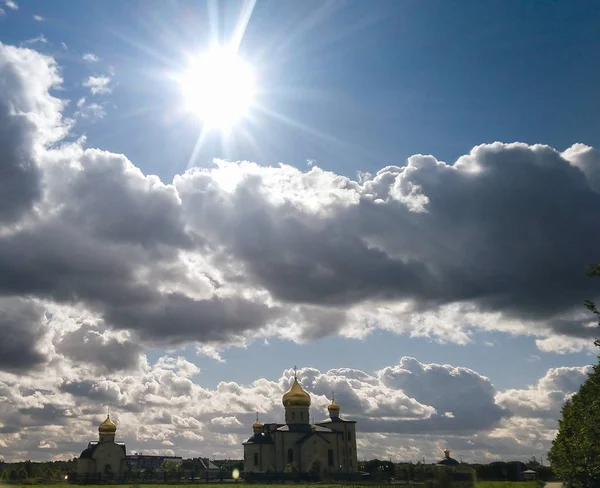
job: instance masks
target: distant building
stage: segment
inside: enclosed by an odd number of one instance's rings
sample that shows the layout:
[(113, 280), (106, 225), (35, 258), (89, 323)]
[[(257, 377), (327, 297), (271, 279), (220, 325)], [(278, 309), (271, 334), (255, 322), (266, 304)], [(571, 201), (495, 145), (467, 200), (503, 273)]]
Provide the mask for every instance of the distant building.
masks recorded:
[(307, 472), (317, 469), (321, 472), (340, 473), (358, 472), (356, 444), (356, 422), (342, 418), (340, 414), (340, 407), (333, 399), (328, 407), (329, 418), (311, 425), (309, 419), (310, 395), (302, 389), (295, 374), (294, 380), (289, 390), (283, 395), (282, 402), (285, 409), (285, 424), (272, 423), (262, 424), (258, 419), (252, 426), (254, 434), (244, 442), (244, 469), (245, 473), (284, 472), (287, 466), (292, 465), (298, 472)]
[(220, 478), (223, 474), (222, 470), (211, 461), (207, 458), (195, 458), (186, 461), (184, 467), (192, 473), (195, 478), (202, 479), (215, 479)]
[(125, 462), (128, 470), (133, 470), (138, 469), (142, 470), (151, 469), (159, 469), (163, 467), (163, 463), (167, 462), (171, 462), (181, 466), (183, 460), (181, 457), (171, 456), (149, 455), (137, 454), (126, 456)]
[(107, 419), (98, 426), (99, 437), (99, 441), (90, 441), (87, 448), (81, 454), (77, 463), (77, 476), (79, 480), (108, 480), (120, 478), (125, 470), (126, 448), (125, 444), (115, 442), (115, 437), (117, 426), (107, 415)]

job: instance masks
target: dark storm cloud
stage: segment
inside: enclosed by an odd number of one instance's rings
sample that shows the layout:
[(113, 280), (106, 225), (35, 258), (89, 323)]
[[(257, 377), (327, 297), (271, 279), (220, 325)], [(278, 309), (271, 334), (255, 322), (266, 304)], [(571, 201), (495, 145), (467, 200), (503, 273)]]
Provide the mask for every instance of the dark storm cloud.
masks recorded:
[(97, 327), (84, 324), (78, 329), (64, 334), (55, 347), (58, 352), (75, 361), (95, 365), (99, 371), (111, 372), (122, 371), (139, 367), (143, 350), (142, 346), (131, 341), (122, 341), (107, 335), (105, 330)]
[(71, 394), (75, 397), (83, 397), (97, 404), (117, 404), (118, 400), (118, 393), (114, 390), (110, 390), (99, 388), (96, 382), (88, 380), (84, 381), (67, 381), (60, 386), (60, 391)]
[[(579, 321), (564, 320), (560, 315), (579, 309), (584, 299), (598, 294), (585, 275), (585, 265), (598, 260), (597, 244), (600, 240), (600, 194), (594, 190), (583, 172), (550, 147), (496, 144), (477, 147), (451, 167), (428, 156), (413, 156), (406, 167), (386, 167), (363, 185), (324, 173), (316, 168), (305, 174), (288, 170), (239, 167), (239, 180), (233, 192), (222, 191), (208, 170), (191, 172), (175, 180), (190, 220), (209, 241), (219, 243), (244, 264), (250, 280), (267, 288), (276, 297), (285, 301), (333, 306), (353, 305), (368, 300), (411, 300), (417, 311), (455, 302), (475, 303), (481, 311), (502, 312), (505, 316), (542, 321), (550, 319), (547, 324), (571, 335), (587, 337), (591, 334)], [(317, 211), (307, 211), (288, 187), (298, 185), (308, 198), (328, 190), (342, 196), (360, 194), (353, 202), (324, 198)], [(229, 166), (222, 174), (233, 171)]]
[(18, 373), (40, 366), (46, 360), (46, 356), (38, 349), (38, 344), (44, 333), (42, 322), (44, 315), (44, 308), (35, 302), (18, 298), (0, 298), (0, 370)]
[[(13, 222), (21, 217), (41, 195), (41, 173), (36, 164), (33, 157), (33, 145), (37, 131), (35, 124), (24, 114), (15, 114), (12, 104), (0, 97), (0, 224)], [(16, 66), (3, 62), (0, 58), (0, 91), (19, 91), (24, 89), (22, 80)]]
[(47, 169), (48, 179), (51, 185), (50, 198), (58, 204), (65, 202), (77, 202), (77, 205), (66, 205), (61, 212), (61, 219), (83, 230), (89, 236), (111, 242), (123, 242), (148, 247), (159, 244), (164, 244), (181, 248), (189, 248), (192, 244), (191, 239), (185, 232), (178, 195), (173, 186), (165, 185), (155, 176), (146, 176), (124, 156), (91, 149), (80, 155), (78, 162), (81, 168), (75, 169), (66, 161)]
[(151, 343), (158, 341), (163, 345), (183, 343), (190, 340), (207, 341), (233, 341), (236, 335), (248, 330), (257, 329), (281, 313), (277, 308), (270, 308), (263, 304), (254, 302), (240, 297), (214, 297), (204, 300), (196, 300), (178, 293), (155, 294), (154, 299), (143, 305), (122, 305), (108, 308), (105, 314), (106, 320), (120, 328), (136, 330), (140, 337)]
[(145, 253), (130, 249), (114, 248), (90, 239), (61, 221), (47, 226), (40, 226), (34, 230), (0, 237), (0, 292), (7, 294), (32, 294), (66, 303), (83, 302), (104, 316), (107, 323), (117, 328), (137, 330), (140, 336), (150, 342), (177, 344), (192, 341), (226, 340), (246, 330), (258, 328), (277, 315), (277, 309), (239, 297), (200, 299), (193, 299), (179, 293), (161, 293), (150, 284), (141, 283), (135, 279), (136, 266), (153, 265), (154, 252)]
[[(578, 144), (561, 154), (549, 147), (497, 143), (478, 147), (451, 166), (421, 154), (410, 158), (405, 166), (387, 166), (373, 176), (354, 180), (314, 167), (304, 173), (288, 166), (268, 168), (249, 163), (223, 163), (209, 169), (194, 169), (176, 177), (172, 186), (144, 174), (124, 156), (93, 149), (84, 150), (78, 142), (43, 151), (64, 132), (61, 120), (62, 103), (47, 92), (58, 81), (51, 60), (31, 51), (4, 48), (0, 54), (4, 68), (0, 96), (0, 141), (7, 185), (19, 195), (0, 200), (0, 219), (20, 225), (0, 234), (0, 295), (41, 298), (82, 307), (100, 316), (108, 328), (131, 330), (146, 343), (181, 344), (192, 341), (231, 342), (250, 331), (263, 328), (277, 334), (280, 326), (295, 329), (289, 334), (296, 339), (314, 339), (341, 332), (346, 326), (364, 330), (381, 326), (379, 311), (403, 303), (401, 312), (391, 311), (388, 327), (406, 331), (413, 313), (436, 312), (442, 306), (459, 303), (482, 313), (499, 311), (501, 318), (535, 321), (535, 333), (545, 334), (550, 327), (557, 333), (588, 338), (592, 333), (573, 313), (585, 298), (595, 298), (594, 283), (584, 277), (584, 265), (598, 260), (600, 204), (597, 182), (600, 159), (594, 149)], [(17, 104), (38, 116), (20, 119), (6, 108)], [(30, 219), (18, 220), (37, 201)], [(62, 349), (73, 357), (74, 351), (64, 343)]]

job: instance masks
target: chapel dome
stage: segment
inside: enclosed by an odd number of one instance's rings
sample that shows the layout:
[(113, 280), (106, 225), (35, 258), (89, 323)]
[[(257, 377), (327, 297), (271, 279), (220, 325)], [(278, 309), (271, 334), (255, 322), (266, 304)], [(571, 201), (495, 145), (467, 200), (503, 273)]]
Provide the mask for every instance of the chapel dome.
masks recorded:
[(332, 399), (331, 403), (327, 407), (329, 412), (332, 413), (339, 413), (340, 411), (340, 405), (335, 402), (336, 401)]
[(110, 419), (110, 416), (107, 416), (106, 420), (102, 422), (98, 428), (99, 433), (102, 434), (115, 434), (117, 427), (115, 423)]
[(311, 403), (311, 399), (309, 394), (305, 391), (302, 388), (298, 382), (296, 376), (293, 383), (286, 393), (283, 395), (282, 400), (284, 407), (301, 406), (306, 407), (310, 407)]
[(457, 466), (461, 464), (455, 459), (450, 457), (450, 450), (446, 448), (443, 452), (444, 452), (445, 458), (438, 462), (438, 464), (442, 465), (451, 466)]

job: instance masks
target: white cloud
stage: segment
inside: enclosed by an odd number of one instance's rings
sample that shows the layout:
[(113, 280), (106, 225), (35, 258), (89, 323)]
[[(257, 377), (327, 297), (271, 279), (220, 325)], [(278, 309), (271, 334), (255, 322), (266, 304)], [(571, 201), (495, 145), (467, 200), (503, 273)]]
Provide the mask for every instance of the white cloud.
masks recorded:
[(85, 97), (81, 97), (76, 104), (77, 109), (72, 116), (77, 117), (94, 120), (100, 119), (106, 116), (106, 112), (104, 106), (98, 103), (93, 102), (87, 103), (86, 99)]
[(18, 8), (18, 4), (13, 0), (3, 0), (4, 5), (8, 8), (13, 10), (17, 10)]
[(111, 93), (112, 89), (109, 85), (112, 79), (108, 76), (90, 76), (81, 84), (85, 87), (89, 88), (93, 95), (100, 94), (106, 94)]
[[(103, 404), (114, 405), (122, 434), (131, 448), (158, 452), (173, 443), (182, 454), (197, 454), (197, 444), (207, 438), (214, 452), (237, 453), (257, 410), (266, 419), (282, 420), (280, 397), (289, 383), (291, 370), (274, 380), (259, 378), (247, 385), (223, 381), (215, 388), (203, 387), (198, 367), (187, 359), (172, 355), (149, 363), (143, 348), (160, 346), (175, 351), (190, 344), (201, 353), (220, 359), (219, 348), (278, 337), (304, 342), (334, 334), (361, 338), (378, 329), (445, 342), (468, 343), (475, 328), (536, 336), (540, 349), (560, 351), (567, 342), (575, 349), (591, 342), (594, 332), (580, 300), (594, 296), (593, 284), (577, 271), (595, 258), (596, 227), (582, 225), (599, 219), (600, 198), (593, 181), (596, 161), (589, 149), (578, 145), (562, 153), (546, 146), (497, 143), (479, 146), (451, 165), (417, 154), (404, 167), (386, 167), (357, 181), (314, 166), (305, 171), (289, 166), (266, 167), (250, 162), (218, 162), (211, 168), (194, 168), (168, 182), (144, 173), (125, 156), (65, 141), (72, 122), (63, 118), (64, 102), (49, 93), (62, 82), (55, 60), (32, 50), (0, 45), (0, 124), (8, 137), (0, 137), (1, 168), (0, 195), (10, 195), (0, 206), (0, 301), (5, 314), (0, 317), (0, 431), (5, 452), (24, 457), (43, 444), (48, 457), (78, 453), (92, 434)], [(390, 451), (395, 455), (436, 457), (440, 446), (450, 441), (472, 457), (529, 455), (538, 445), (546, 448), (556, 423), (551, 417), (584, 377), (583, 368), (552, 369), (532, 389), (497, 392), (489, 379), (473, 370), (404, 358), (374, 374), (346, 367), (324, 372), (309, 367), (299, 371), (303, 383), (314, 395), (314, 412), (322, 416), (332, 387), (346, 414), (360, 420), (362, 456)], [(109, 80), (89, 84), (91, 91), (109, 89)], [(217, 432), (229, 421), (231, 430)], [(82, 98), (77, 109), (88, 106)]]
[[(257, 411), (262, 422), (283, 421), (281, 397), (291, 382), (292, 370), (287, 370), (276, 380), (260, 378), (247, 385), (223, 381), (215, 388), (207, 388), (189, 378), (187, 372), (174, 366), (183, 362), (182, 358), (164, 357), (154, 364), (141, 363), (129, 372), (105, 374), (91, 370), (77, 360), (56, 357), (51, 368), (25, 376), (0, 373), (0, 426), (3, 442), (12, 459), (30, 456), (35, 451), (37, 457), (75, 456), (94, 438), (96, 426), (102, 419), (105, 405), (109, 404), (118, 425), (118, 437), (126, 442), (130, 451), (173, 453), (187, 457), (221, 452), (226, 457), (241, 458), (241, 441), (251, 435), (251, 426)], [(318, 420), (325, 418), (330, 389), (334, 388), (344, 416), (357, 420), (359, 458), (394, 456), (395, 460), (437, 459), (442, 456), (441, 450), (449, 445), (468, 461), (487, 457), (527, 459), (534, 452), (547, 450), (557, 424), (544, 413), (548, 398), (565, 398), (582, 378), (570, 371), (550, 370), (533, 390), (510, 390), (498, 393), (498, 410), (509, 398), (510, 408), (500, 417), (492, 416), (477, 429), (465, 425), (464, 419), (474, 411), (471, 404), (482, 405), (480, 385), (488, 380), (475, 372), (447, 365), (423, 364), (412, 358), (403, 358), (398, 365), (387, 367), (375, 376), (349, 367), (324, 372), (311, 368), (299, 369), (299, 379), (312, 396), (311, 414)], [(408, 382), (387, 386), (390, 371), (417, 376)], [(457, 373), (462, 385), (455, 392), (450, 384), (439, 396), (432, 393)], [(523, 392), (529, 392), (541, 406), (541, 415), (536, 417), (531, 398), (522, 402)], [(456, 411), (444, 410), (450, 402), (455, 404)], [(430, 405), (425, 406), (417, 397), (426, 398)], [(53, 333), (60, 333), (60, 327), (51, 326)], [(36, 451), (43, 444), (47, 454)], [(487, 403), (490, 397), (486, 391), (483, 395)]]
[(83, 60), (89, 62), (97, 62), (99, 61), (99, 57), (96, 55), (92, 53), (85, 53), (82, 57)]
[(570, 336), (559, 334), (561, 335), (555, 335), (542, 339), (537, 339), (535, 342), (539, 350), (543, 352), (552, 352), (560, 354), (566, 354), (580, 352), (586, 352), (593, 354), (596, 348), (595, 348), (594, 343), (587, 338), (569, 337)]
[[(10, 103), (29, 98), (35, 129), (19, 149), (7, 145), (6, 152), (33, 156), (18, 193), (12, 182), (11, 221), (36, 215), (25, 231), (3, 235), (0, 241), (0, 267), (16, 275), (3, 292), (10, 293), (18, 278), (24, 282), (19, 292), (69, 305), (77, 295), (80, 306), (93, 307), (109, 327), (134, 334), (146, 345), (191, 343), (202, 354), (221, 360), (219, 348), (277, 336), (302, 343), (333, 334), (362, 339), (376, 329), (443, 342), (470, 343), (475, 328), (535, 336), (541, 350), (575, 350), (593, 342), (588, 313), (580, 306), (581, 296), (593, 296), (593, 283), (575, 271), (594, 258), (593, 238), (569, 239), (582, 231), (579, 223), (599, 217), (600, 197), (586, 179), (595, 160), (589, 158), (589, 150), (576, 145), (567, 159), (550, 147), (495, 143), (478, 147), (451, 166), (427, 156), (413, 156), (405, 167), (386, 167), (357, 181), (313, 166), (305, 171), (285, 165), (266, 167), (251, 162), (216, 162), (213, 168), (194, 168), (174, 178), (172, 185), (144, 173), (125, 156), (82, 147), (78, 142), (40, 153), (35, 146), (36, 134), (44, 130), (64, 135), (69, 128), (62, 120), (62, 102), (48, 94), (49, 82), (34, 73), (3, 95)], [(54, 61), (31, 51), (6, 48), (7, 63), (24, 66), (39, 64), (54, 66)], [(105, 114), (104, 106), (82, 98), (76, 104), (75, 118), (102, 118)], [(505, 197), (517, 170), (525, 187), (527, 177), (536, 194), (520, 190), (509, 202)], [(565, 197), (554, 219), (545, 218), (556, 200), (549, 196), (557, 192), (589, 203), (570, 207), (572, 199)], [(109, 92), (111, 78), (91, 77), (83, 83), (95, 94)], [(12, 251), (30, 245), (36, 258), (17, 268)], [(48, 262), (65, 275), (59, 281), (38, 283)], [(52, 112), (39, 114), (39, 100), (53, 100)], [(62, 252), (65, 239), (80, 249), (79, 255)], [(555, 236), (541, 248), (533, 244), (537, 235)], [(534, 235), (530, 233), (529, 218), (540, 223)], [(536, 185), (542, 174), (549, 185)], [(584, 162), (585, 173), (572, 161)], [(521, 243), (508, 255), (505, 248)], [(524, 221), (524, 207), (530, 216)]]
[(496, 401), (519, 417), (546, 418), (557, 419), (560, 414), (560, 409), (566, 400), (579, 389), (580, 385), (585, 381), (590, 370), (588, 366), (582, 367), (562, 367), (549, 369), (544, 377), (539, 380), (537, 384), (523, 390), (510, 389), (498, 394)]
[(49, 41), (47, 39), (43, 34), (41, 34), (37, 36), (37, 37), (26, 40), (21, 43), (25, 46), (29, 45), (33, 45), (38, 43), (43, 44), (48, 44)]
[(33, 19), (36, 21), (41, 22), (45, 20), (45, 18), (39, 15), (33, 15)]

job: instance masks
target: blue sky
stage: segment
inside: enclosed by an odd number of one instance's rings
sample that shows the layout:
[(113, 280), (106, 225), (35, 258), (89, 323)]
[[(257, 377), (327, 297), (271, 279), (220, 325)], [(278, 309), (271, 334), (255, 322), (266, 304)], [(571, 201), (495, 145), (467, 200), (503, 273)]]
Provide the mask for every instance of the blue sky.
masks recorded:
[[(208, 164), (215, 156), (304, 166), (306, 159), (314, 159), (323, 167), (349, 175), (391, 164), (401, 164), (411, 154), (424, 153), (451, 162), (475, 145), (498, 140), (548, 144), (561, 150), (571, 145), (574, 138), (597, 146), (598, 100), (596, 95), (598, 37), (594, 35), (599, 13), (593, 2), (526, 2), (496, 1), (479, 3), (388, 1), (372, 2), (257, 2), (240, 48), (244, 55), (256, 64), (265, 104), (277, 113), (311, 129), (312, 134), (264, 115), (249, 129), (256, 147), (237, 136), (234, 147), (222, 149), (216, 140), (209, 141), (195, 163)], [(50, 43), (42, 49), (57, 55), (67, 79), (65, 87), (74, 98), (85, 94), (77, 79), (115, 67), (117, 87), (110, 98), (111, 117), (79, 130), (87, 135), (91, 144), (126, 154), (144, 169), (168, 179), (185, 169), (198, 132), (194, 122), (173, 117), (173, 106), (181, 101), (176, 88), (165, 75), (183, 67), (189, 54), (208, 46), (216, 30), (226, 41), (233, 33), (243, 4), (237, 1), (218, 3), (218, 23), (209, 19), (207, 2), (111, 2), (94, 5), (59, 0), (55, 2), (24, 2), (16, 13), (3, 20), (2, 40), (15, 43), (44, 34)], [(79, 56), (89, 51), (98, 55), (102, 61), (89, 67)], [(47, 21), (34, 22), (33, 15), (42, 15)], [(61, 53), (61, 41), (70, 48)]]
[[(423, 364), (443, 364), (468, 368), (490, 379), (499, 394), (512, 389), (526, 390), (555, 368), (581, 368), (593, 361), (594, 351), (584, 343), (590, 335), (577, 313), (579, 304), (597, 293), (585, 279), (583, 265), (593, 261), (594, 234), (585, 224), (596, 220), (600, 103), (597, 86), (600, 75), (598, 26), (600, 7), (595, 2), (445, 1), (200, 1), (0, 1), (0, 42), (23, 53), (28, 49), (52, 57), (63, 81), (48, 92), (66, 103), (60, 114), (73, 122), (61, 139), (42, 142), (49, 151), (68, 141), (78, 149), (99, 148), (107, 154), (71, 156), (90, 169), (109, 153), (125, 155), (144, 175), (157, 175), (165, 185), (173, 183), (185, 209), (186, 234), (208, 246), (192, 252), (187, 239), (177, 247), (181, 260), (168, 263), (175, 276), (194, 259), (211, 261), (202, 271), (229, 285), (238, 298), (269, 296), (264, 300), (293, 312), (235, 329), (226, 339), (215, 331), (201, 337), (165, 304), (165, 325), (145, 326), (157, 315), (126, 315), (131, 325), (123, 325), (121, 307), (76, 285), (63, 295), (58, 286), (38, 295), (39, 287), (6, 292), (6, 296), (32, 297), (58, 307), (81, 307), (87, 318), (75, 320), (72, 309), (55, 314), (70, 323), (104, 323), (107, 329), (90, 328), (107, 343), (128, 339), (152, 366), (164, 356), (181, 356), (198, 367), (190, 376), (202, 388), (217, 389), (221, 380), (247, 385), (261, 377), (276, 382), (287, 368), (356, 369), (372, 374), (411, 356)], [(411, 155), (429, 155), (449, 165), (481, 144), (490, 144), (472, 156), (474, 175), (485, 166), (493, 176), (470, 194), (469, 183), (454, 192), (455, 179), (433, 173), (425, 158), (410, 160), (413, 173), (382, 197), (374, 180), (355, 191), (391, 205), (393, 191), (410, 211), (406, 220), (365, 205), (355, 217), (340, 208), (330, 222), (324, 207), (307, 220), (287, 209), (280, 219), (298, 218), (298, 228), (323, 218), (323, 226), (310, 235), (337, 243), (339, 254), (323, 251), (334, 270), (352, 269), (344, 243), (354, 243), (351, 227), (356, 224), (368, 263), (376, 248), (387, 254), (389, 265), (419, 263), (418, 273), (430, 287), (397, 291), (404, 268), (395, 277), (370, 279), (368, 264), (338, 282), (357, 282), (354, 299), (342, 298), (346, 290), (314, 292), (322, 283), (298, 284), (294, 298), (282, 270), (293, 260), (282, 251), (291, 233), (264, 227), (265, 242), (251, 228), (263, 225), (260, 212), (290, 188), (272, 183), (283, 175), (235, 165), (229, 171), (262, 179), (265, 188), (242, 194), (272, 196), (246, 202), (250, 217), (208, 207), (201, 216), (194, 213), (193, 191), (201, 187), (199, 172), (176, 178), (192, 166), (204, 169), (202, 176), (221, 183), (212, 160), (253, 161), (262, 169), (283, 163), (299, 170), (290, 180), (317, 167), (347, 180), (336, 191), (394, 165), (380, 180), (402, 174)], [(203, 123), (189, 110), (174, 77), (185, 70), (190, 59), (216, 42), (227, 44), (236, 32), (242, 32), (238, 55), (254, 67), (257, 79), (256, 107), (228, 134), (209, 131), (197, 146)], [(106, 182), (91, 185), (69, 203), (56, 179), (47, 180), (45, 203), (73, 209), (69, 219), (91, 235), (118, 230), (121, 220), (75, 216), (89, 193), (104, 192), (105, 215), (127, 201), (115, 214), (127, 219), (134, 197), (113, 187), (126, 176), (112, 159)], [(141, 216), (123, 226), (164, 242), (179, 240), (177, 217), (162, 217), (160, 199), (148, 226), (138, 228)], [(140, 264), (136, 272), (165, 283), (181, 292), (162, 272), (163, 251), (138, 236), (138, 243), (157, 269), (127, 254), (126, 262)], [(562, 164), (574, 182), (571, 189), (513, 168), (511, 157), (550, 168)], [(68, 364), (77, 358), (63, 338), (52, 346)], [(320, 180), (299, 202), (308, 202), (331, 181)], [(538, 275), (525, 264), (539, 258), (545, 269)], [(295, 240), (319, 255), (300, 229)], [(199, 281), (183, 293), (190, 299), (206, 284)], [(289, 274), (310, 266), (310, 251)], [(324, 319), (317, 333), (308, 324), (311, 316)], [(105, 80), (96, 92), (89, 87), (90, 77)], [(206, 315), (216, 323), (199, 326), (219, 330), (219, 315)], [(496, 182), (500, 197), (488, 204), (484, 195), (495, 194)], [(490, 145), (495, 142), (523, 144), (517, 148)], [(516, 282), (512, 290), (503, 289), (505, 277)], [(223, 237), (232, 228), (249, 235)], [(494, 456), (526, 454), (498, 449)], [(523, 201), (510, 196), (524, 185)], [(300, 194), (312, 184), (304, 180), (296, 189)], [(101, 252), (122, 249), (111, 241)], [(426, 215), (435, 215), (437, 224), (429, 226)], [(141, 365), (125, 364), (119, 374)], [(444, 306), (465, 305), (458, 313)], [(383, 453), (371, 444), (364, 452)], [(208, 343), (208, 354), (195, 352)], [(470, 455), (482, 456), (488, 445)], [(46, 175), (49, 163), (38, 163)], [(400, 304), (415, 306), (410, 314)]]

